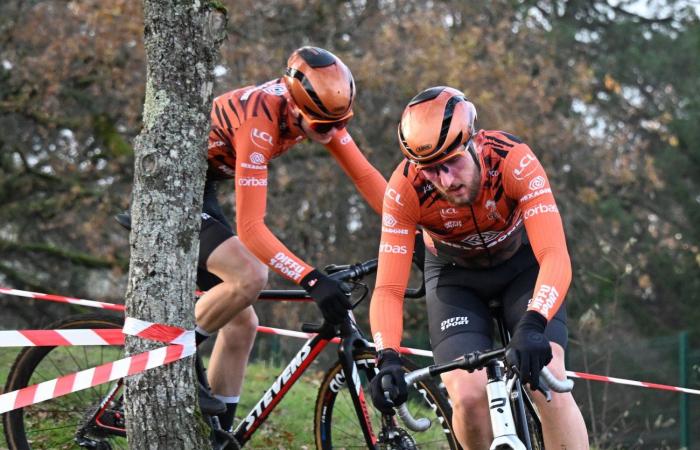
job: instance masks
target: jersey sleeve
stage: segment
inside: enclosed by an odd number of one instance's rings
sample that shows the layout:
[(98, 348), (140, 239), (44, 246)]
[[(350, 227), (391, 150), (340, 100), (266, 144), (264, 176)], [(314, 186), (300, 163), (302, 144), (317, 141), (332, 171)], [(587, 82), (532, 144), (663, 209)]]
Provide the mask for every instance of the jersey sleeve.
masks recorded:
[(331, 141), (325, 145), (344, 171), (351, 179), (363, 197), (367, 201), (374, 211), (380, 214), (382, 209), (382, 200), (387, 184), (385, 178), (369, 163), (356, 144), (346, 129), (341, 129), (336, 133)]
[(264, 221), (266, 210), (266, 202), (268, 179), (268, 162), (274, 149), (278, 144), (277, 126), (265, 121), (249, 120), (237, 131), (234, 145), (237, 150), (236, 169), (236, 221), (239, 238), (249, 251), (279, 274), (298, 284), (313, 268), (295, 255), (270, 231)]
[(403, 330), (403, 310), (404, 292), (407, 286), (411, 266), (416, 228), (419, 221), (420, 211), (418, 199), (414, 189), (400, 171), (396, 171), (388, 184), (383, 200), (382, 230), (379, 248), (378, 269), (375, 288), (370, 305), (370, 321), (373, 338), (378, 351), (385, 348), (399, 349)]
[(572, 276), (571, 265), (561, 218), (545, 171), (536, 157), (527, 145), (521, 144), (508, 153), (504, 170), (504, 184), (505, 194), (519, 203), (528, 237), (540, 268), (533, 292), (533, 297), (527, 309), (537, 311), (549, 320), (555, 315), (564, 299), (570, 284)]

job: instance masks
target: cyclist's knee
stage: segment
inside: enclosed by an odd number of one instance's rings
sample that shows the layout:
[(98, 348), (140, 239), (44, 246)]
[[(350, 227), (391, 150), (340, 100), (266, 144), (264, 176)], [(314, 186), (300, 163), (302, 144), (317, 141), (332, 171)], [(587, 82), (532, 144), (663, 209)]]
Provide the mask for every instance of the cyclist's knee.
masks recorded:
[(460, 414), (464, 414), (468, 415), (475, 414), (480, 414), (482, 410), (487, 403), (487, 397), (485, 385), (486, 383), (485, 375), (476, 372), (471, 374), (455, 372), (444, 379), (450, 398), (456, 411)]
[(484, 409), (484, 405), (488, 405), (486, 392), (485, 388), (481, 388), (477, 389), (462, 389), (458, 392), (456, 397), (450, 396), (455, 407), (455, 409), (463, 410), (468, 415), (476, 414), (475, 415), (480, 414), (482, 409)]
[(250, 261), (245, 266), (236, 276), (238, 280), (238, 285), (239, 291), (245, 298), (247, 306), (250, 306), (254, 304), (260, 291), (264, 289), (267, 283), (268, 277), (268, 273), (267, 266), (256, 260), (254, 261)]

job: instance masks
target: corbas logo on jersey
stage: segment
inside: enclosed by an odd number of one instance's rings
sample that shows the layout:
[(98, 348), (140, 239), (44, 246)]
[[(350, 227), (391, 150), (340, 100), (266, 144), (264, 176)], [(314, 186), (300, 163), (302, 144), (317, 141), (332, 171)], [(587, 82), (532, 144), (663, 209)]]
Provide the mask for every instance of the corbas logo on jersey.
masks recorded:
[(386, 242), (381, 242), (379, 248), (379, 253), (402, 254), (407, 254), (408, 251), (405, 245), (399, 246), (401, 245), (393, 245)]
[(516, 179), (520, 180), (524, 179), (533, 173), (536, 169), (537, 165), (529, 165), (537, 159), (531, 154), (527, 154), (522, 157), (519, 163), (519, 167), (513, 170), (513, 174)]
[(251, 140), (253, 144), (260, 148), (265, 149), (271, 149), (273, 145), (273, 138), (269, 133), (265, 131), (261, 131), (254, 127), (251, 133)]
[(258, 152), (251, 153), (249, 158), (252, 164), (245, 162), (241, 162), (241, 166), (245, 168), (260, 170), (267, 170), (266, 161), (264, 155)]
[(262, 187), (267, 186), (267, 179), (265, 178), (261, 179), (250, 177), (246, 178), (239, 178), (238, 183), (238, 185), (245, 187)]
[(524, 219), (528, 219), (532, 217), (541, 213), (558, 213), (558, 209), (556, 204), (540, 204), (528, 209), (524, 214)]

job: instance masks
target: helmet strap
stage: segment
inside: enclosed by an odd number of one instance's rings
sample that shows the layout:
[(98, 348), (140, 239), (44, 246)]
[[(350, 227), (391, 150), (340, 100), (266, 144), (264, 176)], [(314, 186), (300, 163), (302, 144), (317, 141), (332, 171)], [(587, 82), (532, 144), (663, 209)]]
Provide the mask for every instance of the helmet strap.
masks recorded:
[(471, 137), (470, 138), (467, 143), (467, 149), (471, 156), (479, 172), (480, 175), (481, 173), (481, 165), (475, 151), (473, 141)]

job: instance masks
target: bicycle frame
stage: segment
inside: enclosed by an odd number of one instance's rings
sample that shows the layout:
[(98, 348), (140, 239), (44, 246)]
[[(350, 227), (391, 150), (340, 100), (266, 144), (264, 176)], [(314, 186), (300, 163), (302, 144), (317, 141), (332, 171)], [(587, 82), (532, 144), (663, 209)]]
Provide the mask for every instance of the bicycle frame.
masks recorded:
[[(527, 418), (525, 408), (527, 408), (532, 417), (540, 418), (536, 412), (531, 400), (524, 392), (520, 379), (518, 378), (513, 386), (511, 395), (515, 403), (515, 411), (512, 411), (513, 416), (518, 435), (522, 436), (525, 449), (532, 450), (532, 443), (530, 437), (530, 433), (527, 424)], [(503, 318), (501, 302), (494, 300), (489, 303), (489, 306), (492, 311), (492, 315), (495, 319), (500, 339), (503, 347), (506, 347), (510, 341), (510, 334), (508, 331)], [(536, 425), (541, 432), (541, 423), (536, 419)]]
[[(265, 421), (270, 414), (321, 352), (336, 336), (341, 336), (338, 350), (339, 360), (343, 368), (343, 374), (351, 374), (349, 377), (345, 375), (343, 380), (338, 380), (339, 384), (346, 383), (349, 390), (366, 443), (369, 448), (374, 448), (377, 440), (372, 429), (364, 393), (361, 388), (358, 370), (353, 357), (353, 351), (364, 350), (371, 348), (357, 327), (351, 314), (349, 312), (347, 321), (340, 325), (338, 334), (333, 327), (325, 324), (320, 326), (310, 325), (304, 325), (301, 330), (319, 333), (307, 340), (296, 354), (233, 432), (236, 439), (241, 447), (250, 440), (255, 432)], [(259, 299), (309, 300), (308, 294), (304, 291), (263, 291)]]

